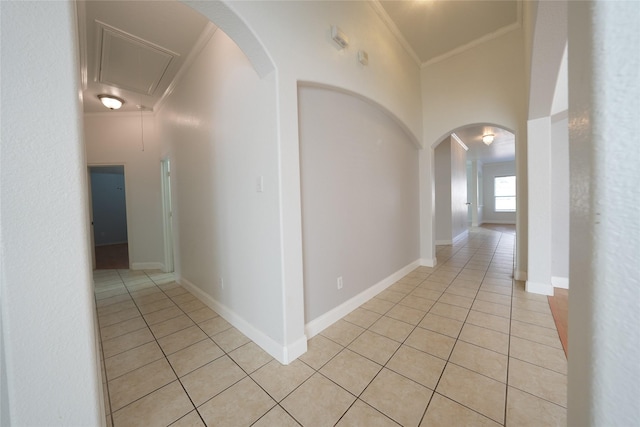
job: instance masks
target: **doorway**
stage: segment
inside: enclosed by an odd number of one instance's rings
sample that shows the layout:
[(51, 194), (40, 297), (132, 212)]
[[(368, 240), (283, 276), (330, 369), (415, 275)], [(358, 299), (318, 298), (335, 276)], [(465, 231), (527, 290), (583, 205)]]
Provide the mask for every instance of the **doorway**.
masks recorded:
[(93, 249), (95, 257), (94, 269), (129, 269), (128, 231), (127, 226), (125, 181), (124, 165), (111, 165), (109, 166), (89, 166), (92, 234), (93, 238)]

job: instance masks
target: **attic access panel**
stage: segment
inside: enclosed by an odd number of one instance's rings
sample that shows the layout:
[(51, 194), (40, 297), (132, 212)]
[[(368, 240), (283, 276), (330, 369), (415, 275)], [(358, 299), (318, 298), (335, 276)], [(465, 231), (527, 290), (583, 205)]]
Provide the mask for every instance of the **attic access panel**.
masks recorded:
[(98, 23), (101, 34), (101, 50), (99, 72), (99, 81), (105, 84), (115, 86), (147, 95), (152, 95), (158, 86), (169, 66), (177, 54), (145, 40), (119, 30), (102, 23)]

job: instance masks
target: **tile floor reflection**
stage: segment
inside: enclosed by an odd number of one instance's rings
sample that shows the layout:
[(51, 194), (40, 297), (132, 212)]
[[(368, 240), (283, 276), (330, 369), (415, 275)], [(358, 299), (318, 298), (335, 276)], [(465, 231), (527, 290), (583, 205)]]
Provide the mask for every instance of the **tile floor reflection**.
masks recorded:
[(94, 278), (103, 357), (103, 384), (107, 425), (120, 426), (440, 426), (462, 425), (485, 426), (566, 425), (566, 358), (545, 296), (525, 293), (523, 282), (512, 281), (514, 234), (508, 226), (497, 229), (473, 228), (467, 237), (453, 245), (438, 247), (436, 268), (419, 267), (369, 301), (310, 340), (308, 352), (289, 365), (284, 367), (173, 280), (173, 275), (154, 271), (108, 270), (95, 271)]

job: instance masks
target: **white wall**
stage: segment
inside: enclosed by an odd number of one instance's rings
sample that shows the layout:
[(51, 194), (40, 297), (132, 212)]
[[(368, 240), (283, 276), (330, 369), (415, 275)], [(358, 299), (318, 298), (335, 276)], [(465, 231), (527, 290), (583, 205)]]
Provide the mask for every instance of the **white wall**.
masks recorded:
[(434, 153), (435, 201), (435, 221), (436, 227), (435, 232), (436, 244), (441, 245), (451, 244), (453, 239), (452, 232), (452, 214), (451, 210), (452, 202), (451, 181), (452, 173), (451, 169), (452, 165), (451, 158), (451, 139), (449, 136), (435, 148)]
[[(419, 258), (419, 236), (418, 165), (417, 148), (408, 136), (387, 113), (375, 105), (352, 95), (328, 89), (302, 86), (299, 91), (301, 169), (303, 213), (303, 237), (305, 280), (305, 314), (307, 323), (325, 314), (415, 261)], [(343, 279), (343, 289), (337, 290), (337, 279), (340, 275)]]
[(451, 139), (451, 225), (452, 229), (451, 233), (453, 240), (461, 236), (468, 230), (468, 225), (467, 186), (466, 150), (459, 144), (455, 140)]
[(570, 202), (569, 165), (568, 119), (566, 110), (561, 114), (552, 117), (551, 130), (551, 258), (551, 278), (553, 286), (564, 288), (568, 287), (569, 267), (569, 239), (570, 235), (569, 208)]
[(452, 138), (448, 137), (435, 148), (435, 180), (436, 244), (443, 245), (451, 244), (455, 239), (466, 231), (468, 227), (467, 186), (466, 151)]
[(1, 168), (0, 282), (2, 329), (2, 361), (6, 366), (0, 379), (2, 424), (19, 426), (95, 426), (104, 424), (99, 363), (94, 330), (94, 310), (86, 199), (87, 187), (81, 128), (77, 50), (72, 2), (0, 2), (2, 48), (0, 57), (2, 102), (0, 136), (2, 148)]
[(638, 189), (640, 156), (638, 147), (640, 99), (640, 56), (632, 53), (640, 52), (640, 2), (569, 2), (569, 90), (570, 204), (570, 274), (571, 288), (569, 301), (568, 426), (635, 425), (640, 417), (640, 365), (637, 358), (640, 345), (640, 309), (640, 270), (638, 260), (640, 249), (640, 224), (638, 213), (640, 194)]
[[(516, 271), (526, 271), (527, 253), (526, 237), (527, 233), (526, 200), (527, 189), (526, 176), (526, 109), (527, 101), (525, 81), (526, 80), (523, 30), (518, 29), (444, 60), (429, 65), (421, 69), (423, 109), (424, 144), (427, 148), (457, 127), (478, 123), (491, 123), (513, 131), (516, 136), (516, 157), (518, 173), (518, 193), (522, 196), (518, 200), (518, 240)], [(421, 152), (421, 205), (424, 217), (432, 216), (432, 205), (433, 165), (432, 150), (426, 149)], [(430, 242), (434, 240), (433, 225), (424, 221), (421, 233), (421, 251), (423, 259), (432, 260), (435, 254)]]
[(141, 131), (141, 119), (139, 113), (111, 113), (85, 114), (84, 123), (87, 163), (91, 165), (125, 165), (125, 177), (130, 267), (134, 269), (162, 269), (164, 265), (161, 190), (160, 175), (160, 155), (158, 137), (153, 117), (150, 113), (144, 113), (143, 118), (144, 132)]
[[(512, 224), (516, 224), (516, 212), (495, 212), (495, 208), (494, 181), (495, 177), (515, 175), (516, 173), (514, 160), (509, 162), (487, 163), (483, 165), (483, 218), (483, 223)], [(520, 199), (520, 193), (515, 196)]]
[[(162, 153), (171, 158), (174, 220), (178, 258), (177, 270), (183, 282), (195, 286), (210, 303), (241, 330), (281, 361), (285, 361), (284, 314), (281, 265), (282, 261), (279, 209), (280, 204), (275, 103), (275, 83), (273, 74), (260, 79), (239, 47), (222, 31), (218, 29), (156, 116), (163, 145)], [(257, 192), (257, 184), (262, 176), (263, 192)]]

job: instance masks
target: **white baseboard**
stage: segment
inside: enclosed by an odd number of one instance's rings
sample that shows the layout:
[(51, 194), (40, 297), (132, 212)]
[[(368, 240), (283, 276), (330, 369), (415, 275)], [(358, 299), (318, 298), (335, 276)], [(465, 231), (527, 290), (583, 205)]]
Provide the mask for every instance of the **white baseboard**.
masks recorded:
[(435, 258), (430, 259), (422, 258), (420, 261), (420, 265), (422, 266), (431, 267), (435, 267), (437, 264), (437, 258), (433, 257)]
[(160, 270), (164, 271), (164, 267), (165, 268), (163, 263), (153, 262), (133, 262), (135, 263), (131, 263), (130, 269), (133, 270)]
[(460, 240), (466, 237), (468, 237), (469, 231), (467, 230), (469, 229), (465, 230), (460, 233), (452, 239), (452, 243), (456, 243)]
[(305, 334), (309, 339), (316, 335), (351, 312), (378, 294), (413, 270), (421, 265), (421, 260), (416, 260), (372, 286), (333, 309), (309, 322), (305, 326)]
[(482, 224), (502, 224), (515, 225), (516, 223), (516, 221), (503, 220), (484, 220), (483, 219)]
[(184, 278), (180, 278), (178, 282), (182, 285), (206, 305), (217, 313), (283, 365), (287, 365), (307, 351), (307, 337), (303, 336), (290, 345), (284, 346), (257, 329), (243, 318), (233, 311), (203, 291), (198, 287)]
[(569, 289), (569, 279), (566, 277), (560, 277), (552, 276), (551, 278), (551, 282), (553, 286), (558, 288), (565, 289)]
[(549, 283), (550, 284), (535, 282), (527, 281), (525, 285), (525, 290), (528, 292), (538, 294), (553, 296), (554, 294), (553, 285)]
[(517, 271), (514, 271), (514, 279), (520, 281), (526, 281), (527, 279), (527, 273), (519, 270), (515, 270)]
[(435, 245), (452, 245), (453, 243), (453, 241), (451, 240), (436, 240), (435, 243)]

